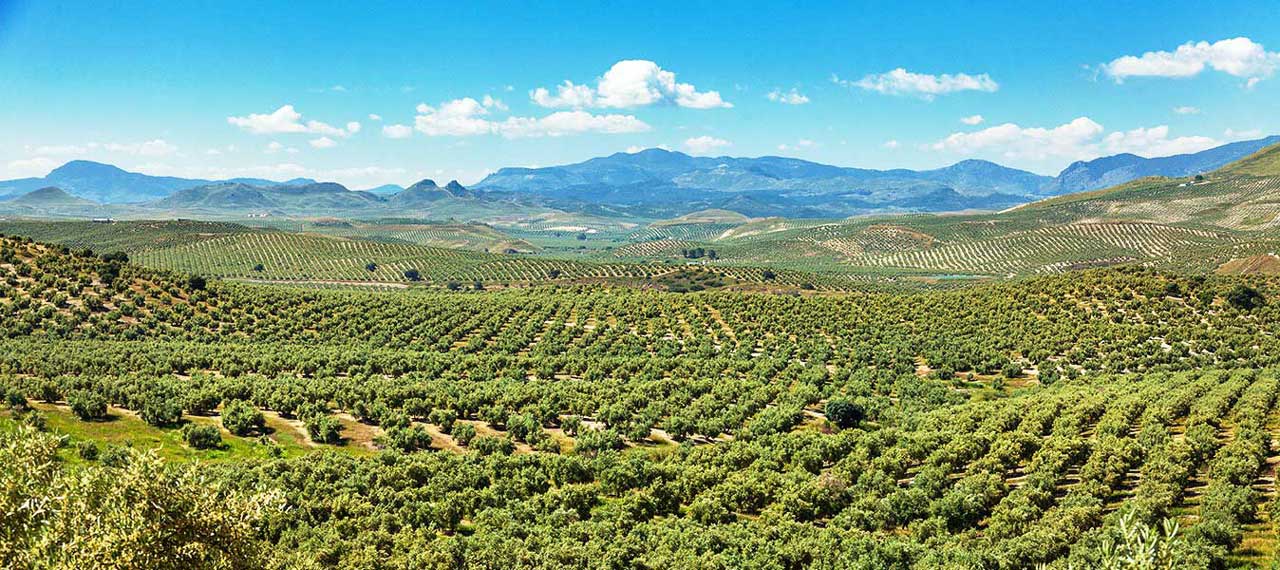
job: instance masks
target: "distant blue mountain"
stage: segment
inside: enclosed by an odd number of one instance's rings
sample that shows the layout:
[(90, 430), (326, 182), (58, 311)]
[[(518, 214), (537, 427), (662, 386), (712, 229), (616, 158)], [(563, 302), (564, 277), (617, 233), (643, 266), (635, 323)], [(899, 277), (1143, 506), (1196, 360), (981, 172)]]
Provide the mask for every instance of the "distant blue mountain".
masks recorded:
[[(77, 159), (55, 169), (45, 177), (0, 181), (0, 197), (12, 197), (46, 187), (55, 187), (76, 196), (105, 204), (146, 202), (166, 197), (180, 190), (212, 184), (210, 180), (157, 176), (129, 172), (112, 165)], [(296, 186), (315, 184), (314, 180), (299, 177), (284, 183), (254, 178), (238, 178), (227, 182), (263, 187), (278, 186)]]
[(387, 184), (365, 190), (364, 191), (381, 196), (390, 196), (402, 192), (405, 188), (396, 184)]
[(946, 187), (968, 195), (984, 195), (1001, 192), (1020, 194), (1032, 193), (1049, 182), (1050, 178), (984, 161), (968, 160), (946, 168), (925, 171), (860, 169), (833, 166), (791, 158), (769, 156), (757, 158), (697, 157), (660, 149), (650, 149), (635, 153), (620, 153), (575, 164), (544, 168), (503, 168), (478, 183), (476, 189), (527, 192), (557, 191), (576, 186), (606, 186), (615, 187), (642, 184), (727, 192), (768, 190), (824, 194), (862, 191), (872, 198), (894, 199), (908, 189), (912, 194)]
[(1146, 158), (1131, 154), (1122, 154), (1073, 163), (1061, 172), (1046, 189), (1049, 194), (1055, 195), (1106, 188), (1147, 176), (1183, 177), (1210, 172), (1274, 144), (1280, 143), (1280, 135), (1261, 139), (1231, 143), (1196, 153), (1154, 158)]

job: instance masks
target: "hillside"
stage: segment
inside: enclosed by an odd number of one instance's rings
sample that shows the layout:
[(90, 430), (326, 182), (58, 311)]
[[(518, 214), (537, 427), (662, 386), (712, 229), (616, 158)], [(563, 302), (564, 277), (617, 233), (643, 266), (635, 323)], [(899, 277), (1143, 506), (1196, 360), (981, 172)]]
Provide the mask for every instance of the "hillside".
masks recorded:
[(1155, 176), (1177, 178), (1202, 174), (1213, 171), (1269, 146), (1280, 143), (1280, 136), (1272, 136), (1261, 139), (1231, 143), (1196, 153), (1154, 158), (1147, 158), (1129, 154), (1114, 155), (1089, 161), (1076, 162), (1064, 169), (1046, 188), (1046, 196), (1093, 190), (1119, 185), (1139, 178)]
[[(691, 559), (768, 568), (780, 554), (859, 567), (960, 568), (969, 562), (1088, 567), (1112, 551), (1121, 528), (1148, 534), (1168, 515), (1184, 525), (1168, 548), (1203, 555), (1203, 569), (1270, 557), (1277, 537), (1264, 517), (1275, 495), (1270, 468), (1280, 457), (1274, 447), (1280, 341), (1276, 282), (1209, 275), (1197, 278), (1139, 270), (1096, 270), (944, 292), (803, 296), (711, 292), (683, 295), (589, 287), (490, 292), (405, 292), (312, 291), (211, 282), (12, 238), (0, 238), (0, 393), (0, 457), (13, 490), (0, 504), (34, 522), (6, 545), (61, 544), (48, 558), (92, 557), (91, 541), (120, 540), (139, 521), (152, 521), (165, 542), (148, 553), (189, 561), (193, 551), (246, 568), (296, 564), (410, 568), (450, 547), (446, 563), (513, 566), (555, 555), (535, 568), (589, 567), (602, 557), (674, 568)], [(23, 512), (16, 504), (76, 505)]]
[(38, 209), (82, 209), (97, 206), (95, 202), (74, 196), (59, 188), (53, 187), (45, 187), (19, 196), (7, 201), (8, 206), (24, 207)]

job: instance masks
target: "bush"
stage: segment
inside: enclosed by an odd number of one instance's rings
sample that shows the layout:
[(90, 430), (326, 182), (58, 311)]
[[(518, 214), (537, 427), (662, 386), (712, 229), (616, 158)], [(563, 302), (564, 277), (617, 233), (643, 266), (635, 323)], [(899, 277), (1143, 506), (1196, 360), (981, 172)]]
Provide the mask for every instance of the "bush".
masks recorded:
[(182, 430), (182, 437), (187, 444), (196, 449), (213, 449), (221, 446), (222, 442), (221, 435), (217, 427), (212, 425), (192, 424), (187, 424)]
[(78, 456), (83, 459), (89, 461), (94, 461), (98, 459), (100, 454), (98, 446), (93, 441), (84, 441), (77, 443), (76, 447)]
[(328, 444), (337, 444), (341, 439), (341, 424), (337, 419), (327, 415), (319, 414), (310, 416), (306, 421), (306, 426), (310, 437), (313, 442)]
[(1002, 374), (1005, 378), (1012, 379), (1020, 377), (1023, 373), (1023, 369), (1021, 365), (1015, 362), (1010, 362), (1003, 367)]
[(106, 398), (96, 392), (84, 390), (78, 390), (71, 393), (68, 397), (68, 403), (73, 413), (79, 418), (84, 421), (100, 420), (106, 418), (108, 404)]
[(1244, 285), (1237, 285), (1227, 294), (1226, 299), (1230, 305), (1240, 310), (1248, 311), (1254, 308), (1262, 306), (1265, 302), (1263, 296), (1254, 288)]
[(475, 450), (484, 455), (511, 455), (514, 451), (514, 444), (511, 439), (506, 437), (490, 436), (482, 436), (473, 440), (470, 447)]
[(4, 403), (8, 408), (16, 412), (23, 412), (27, 407), (27, 400), (22, 391), (16, 388), (5, 388), (2, 390)]
[(420, 272), (416, 269), (407, 269), (403, 274), (406, 279), (410, 281), (420, 281), (421, 277)]
[(442, 433), (448, 434), (452, 432), (457, 416), (456, 412), (451, 409), (438, 408), (432, 410), (428, 416), (429, 422), (437, 425)]
[(451, 435), (459, 445), (468, 446), (472, 443), (476, 435), (476, 430), (474, 425), (466, 423), (454, 424)]
[(394, 449), (404, 452), (411, 452), (430, 448), (432, 441), (431, 437), (420, 425), (410, 427), (393, 427), (389, 429), (380, 437), (379, 442), (383, 447)]
[(623, 438), (613, 429), (603, 430), (583, 429), (578, 437), (574, 450), (577, 454), (592, 456), (603, 450), (619, 450), (623, 448)]
[(825, 413), (828, 420), (841, 429), (848, 429), (858, 426), (865, 417), (865, 409), (860, 405), (850, 401), (841, 399), (835, 399), (828, 401), (825, 407)]
[(232, 433), (238, 436), (246, 436), (256, 432), (261, 433), (265, 427), (265, 420), (262, 412), (242, 400), (232, 400), (224, 406), (221, 416), (222, 425)]
[(153, 396), (143, 405), (140, 415), (145, 422), (153, 426), (164, 427), (176, 425), (181, 419), (182, 409), (178, 402), (163, 397)]
[(188, 288), (195, 291), (203, 290), (206, 288), (207, 282), (203, 276), (197, 275), (191, 275), (187, 281)]

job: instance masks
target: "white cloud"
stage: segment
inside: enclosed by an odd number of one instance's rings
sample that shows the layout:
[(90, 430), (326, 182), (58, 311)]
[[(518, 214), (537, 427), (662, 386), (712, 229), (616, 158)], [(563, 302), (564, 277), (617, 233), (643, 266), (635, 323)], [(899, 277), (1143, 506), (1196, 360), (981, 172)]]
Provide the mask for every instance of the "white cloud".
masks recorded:
[(1110, 133), (1103, 140), (1103, 147), (1106, 153), (1114, 154), (1121, 153), (1132, 153), (1150, 157), (1157, 156), (1167, 156), (1197, 152), (1218, 146), (1220, 143), (1213, 138), (1201, 136), (1191, 136), (1168, 138), (1169, 127), (1162, 125), (1149, 128), (1139, 128), (1127, 131)]
[(1194, 77), (1208, 68), (1247, 80), (1246, 87), (1252, 88), (1260, 80), (1271, 77), (1280, 65), (1280, 53), (1266, 51), (1264, 46), (1246, 37), (1238, 37), (1210, 43), (1206, 41), (1184, 43), (1173, 51), (1151, 51), (1139, 56), (1125, 55), (1102, 65), (1102, 70), (1120, 84), (1128, 77), (1151, 77), (1184, 78)]
[(332, 148), (338, 144), (332, 139), (326, 136), (310, 140), (309, 143), (313, 148), (322, 149)]
[(950, 152), (962, 155), (982, 155), (1022, 164), (1083, 160), (1119, 153), (1130, 153), (1151, 157), (1196, 152), (1217, 146), (1220, 142), (1210, 137), (1198, 136), (1169, 137), (1169, 128), (1163, 125), (1154, 127), (1112, 132), (1107, 135), (1103, 126), (1087, 117), (1079, 117), (1067, 123), (1051, 128), (1037, 127), (1023, 127), (1011, 122), (972, 132), (956, 132), (936, 142), (922, 146), (926, 150)]
[(76, 145), (72, 144), (62, 145), (44, 145), (33, 148), (28, 148), (29, 151), (41, 156), (67, 156), (82, 155), (98, 147), (98, 143), (90, 143), (87, 145)]
[(596, 115), (580, 110), (555, 112), (544, 117), (508, 117), (501, 121), (488, 119), (491, 110), (506, 109), (499, 101), (486, 97), (482, 102), (469, 97), (445, 102), (436, 107), (420, 104), (417, 109), (418, 114), (415, 118), (415, 129), (428, 136), (470, 136), (496, 134), (509, 138), (553, 136), (587, 133), (601, 133), (610, 134), (644, 132), (650, 130), (650, 126), (633, 116), (616, 114)]
[(1201, 112), (1198, 108), (1191, 106), (1178, 106), (1171, 109), (1175, 114), (1182, 115), (1191, 115), (1198, 114)]
[(968, 155), (986, 151), (997, 151), (1007, 158), (1027, 158), (1040, 160), (1051, 157), (1063, 157), (1077, 160), (1092, 154), (1084, 149), (1105, 131), (1101, 125), (1086, 117), (1080, 117), (1068, 123), (1052, 128), (1025, 128), (1013, 123), (1007, 123), (972, 132), (959, 132), (926, 146), (930, 149)]
[(297, 153), (299, 150), (293, 147), (288, 147), (276, 141), (272, 141), (265, 147), (264, 152), (268, 154), (274, 154), (280, 152), (285, 152), (291, 154)]
[(723, 100), (717, 91), (699, 91), (691, 84), (677, 82), (674, 73), (663, 69), (654, 62), (646, 60), (624, 60), (616, 63), (598, 79), (595, 88), (567, 80), (557, 86), (554, 96), (548, 89), (539, 87), (530, 92), (530, 98), (537, 105), (550, 108), (631, 108), (665, 103), (694, 109), (729, 108), (733, 105)]
[(384, 137), (395, 139), (400, 139), (409, 138), (412, 134), (413, 128), (409, 126), (400, 124), (394, 124), (390, 125), (387, 125), (382, 128), (382, 133)]
[(647, 147), (638, 145), (634, 145), (628, 146), (625, 152), (629, 154), (635, 154), (645, 150), (652, 149), (658, 149), (670, 151), (671, 147), (665, 144), (660, 144), (651, 147)]
[(169, 143), (162, 139), (154, 139), (154, 140), (137, 143), (107, 143), (101, 146), (104, 150), (134, 155), (152, 157), (167, 156), (177, 152), (178, 147)]
[(900, 142), (894, 139), (891, 139), (882, 144), (883, 148), (890, 149), (896, 149), (900, 147)]
[(778, 150), (783, 151), (794, 151), (812, 147), (816, 145), (814, 141), (807, 139), (800, 139), (794, 144), (786, 144), (786, 143), (778, 145)]
[(1225, 139), (1231, 141), (1250, 140), (1264, 137), (1262, 129), (1255, 129), (1237, 130), (1229, 128), (1225, 130), (1223, 135)]
[(686, 139), (683, 144), (686, 149), (695, 154), (705, 154), (718, 149), (731, 145), (730, 141), (706, 135)]
[(43, 177), (60, 164), (56, 161), (43, 157), (34, 157), (34, 158), (14, 160), (8, 163), (5, 178), (14, 178)]
[(323, 122), (313, 120), (302, 122), (302, 115), (294, 109), (293, 105), (284, 105), (270, 114), (252, 114), (241, 117), (227, 117), (228, 123), (253, 134), (277, 134), (304, 133), (330, 136), (347, 137), (358, 132), (361, 128), (360, 123), (353, 121), (346, 124), (345, 128), (335, 127)]
[(809, 103), (810, 99), (806, 96), (798, 92), (797, 88), (793, 88), (788, 92), (783, 92), (778, 89), (775, 89), (766, 95), (768, 100), (790, 105), (801, 105)]
[(417, 106), (418, 114), (415, 118), (415, 129), (429, 136), (469, 136), (493, 133), (493, 123), (482, 117), (490, 112), (482, 103), (470, 97), (460, 98), (440, 104), (438, 108), (429, 106), (424, 103)]
[(914, 73), (902, 68), (898, 68), (885, 73), (868, 75), (857, 81), (846, 80), (832, 74), (832, 82), (847, 87), (855, 87), (884, 94), (914, 96), (931, 101), (935, 96), (964, 91), (996, 92), (1000, 86), (987, 74), (969, 75), (964, 73), (935, 75)]
[(983, 116), (979, 114), (975, 114), (975, 115), (964, 117), (960, 119), (960, 122), (967, 125), (974, 126), (981, 124), (985, 120)]
[(223, 154), (222, 150), (215, 148), (210, 148), (205, 151), (205, 155), (212, 156), (220, 156)]
[(574, 84), (567, 80), (557, 87), (557, 91), (554, 96), (545, 88), (539, 87), (530, 92), (531, 101), (540, 106), (550, 108), (582, 108), (595, 106), (595, 91), (591, 86)]
[(382, 116), (381, 116), (377, 114), (371, 113), (367, 115), (367, 116), (369, 120), (377, 122), (382, 121)]
[(495, 125), (498, 132), (508, 138), (552, 136), (586, 133), (616, 134), (645, 132), (650, 130), (650, 126), (633, 116), (616, 114), (602, 115), (594, 115), (584, 111), (562, 111), (540, 118), (509, 117), (504, 121)]

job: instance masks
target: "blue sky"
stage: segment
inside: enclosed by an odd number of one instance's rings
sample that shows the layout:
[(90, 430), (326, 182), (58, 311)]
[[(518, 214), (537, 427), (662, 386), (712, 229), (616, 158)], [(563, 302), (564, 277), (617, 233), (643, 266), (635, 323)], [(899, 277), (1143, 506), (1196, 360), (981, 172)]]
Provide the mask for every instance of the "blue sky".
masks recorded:
[(0, 178), (40, 175), (71, 158), (88, 158), (150, 173), (200, 177), (261, 176), (280, 179), (301, 176), (336, 180), (357, 188), (429, 177), (470, 183), (501, 166), (546, 166), (655, 145), (698, 154), (748, 156), (783, 155), (848, 166), (928, 168), (976, 157), (1051, 175), (1074, 160), (1121, 152), (1160, 156), (1280, 132), (1280, 13), (1271, 2), (1095, 3), (1017, 8), (995, 3), (735, 3), (694, 1), (629, 3), (405, 2), (80, 2), (0, 0)]

